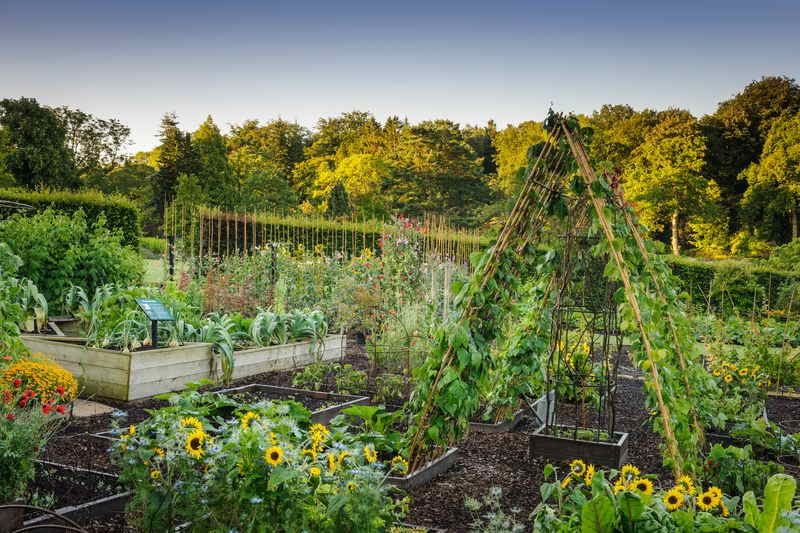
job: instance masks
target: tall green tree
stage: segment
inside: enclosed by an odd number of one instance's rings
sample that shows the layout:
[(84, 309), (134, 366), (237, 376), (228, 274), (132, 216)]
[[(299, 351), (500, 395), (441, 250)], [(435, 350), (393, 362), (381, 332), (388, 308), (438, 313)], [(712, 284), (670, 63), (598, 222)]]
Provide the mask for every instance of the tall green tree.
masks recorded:
[(638, 112), (628, 105), (604, 105), (589, 118), (588, 125), (592, 130), (591, 141), (589, 145), (590, 155), (599, 169), (616, 174), (621, 173), (635, 149), (643, 143), (650, 130), (659, 123), (658, 112), (648, 109)]
[(291, 187), (281, 167), (265, 158), (248, 146), (244, 146), (229, 153), (229, 159), (237, 190), (237, 194), (235, 204), (238, 209), (244, 209), (252, 211), (287, 211), (297, 205), (297, 197)]
[(528, 164), (528, 153), (531, 147), (541, 142), (547, 137), (541, 123), (531, 121), (526, 121), (515, 126), (509, 125), (495, 134), (493, 142), (495, 149), (495, 158), (497, 177), (496, 186), (504, 195), (514, 197), (522, 185), (522, 172)]
[(741, 173), (750, 165), (758, 161), (768, 134), (774, 122), (779, 119), (792, 116), (800, 110), (800, 87), (795, 80), (787, 77), (770, 76), (751, 83), (733, 97), (720, 103), (715, 113), (702, 118), (701, 123), (708, 147), (706, 153), (707, 173), (720, 185), (724, 204), (728, 210), (732, 230), (737, 229), (739, 224), (738, 216), (739, 204), (743, 194), (748, 187), (748, 181)]
[(689, 112), (680, 110), (669, 110), (659, 114), (660, 122), (647, 135), (643, 143), (635, 149), (623, 175), (626, 198), (634, 204), (643, 222), (653, 230), (661, 230), (668, 221), (672, 252), (677, 256), (680, 252), (681, 230), (689, 217), (713, 216), (719, 193), (717, 184), (703, 176), (705, 149), (705, 142), (697, 122)]
[(798, 204), (800, 200), (800, 112), (791, 117), (782, 118), (775, 121), (766, 139), (759, 162), (751, 164), (743, 174), (747, 180), (749, 187), (745, 197), (745, 207), (750, 209), (759, 204), (766, 206), (764, 217), (774, 212), (788, 217), (792, 240), (798, 239)]
[(226, 140), (210, 115), (192, 135), (192, 148), (197, 158), (197, 182), (202, 191), (202, 196), (208, 204), (229, 209), (235, 207), (236, 197), (236, 187), (228, 159)]
[(129, 143), (130, 129), (116, 119), (101, 119), (83, 111), (62, 106), (53, 109), (65, 132), (65, 138), (66, 146), (71, 153), (73, 164), (79, 175), (85, 178), (91, 173), (105, 173), (123, 164), (126, 158), (124, 150)]
[(41, 186), (61, 188), (73, 188), (79, 185), (78, 178), (71, 154), (65, 143), (67, 133), (54, 111), (42, 106), (34, 98), (20, 98), (0, 100), (0, 126), (4, 131), (6, 142), (5, 167), (18, 185), (30, 188)]
[(154, 196), (153, 201), (155, 212), (163, 215), (164, 207), (175, 198), (178, 182), (178, 177), (182, 174), (192, 175), (199, 171), (199, 162), (193, 149), (190, 134), (180, 130), (177, 118), (174, 113), (166, 113), (162, 119), (160, 131), (160, 151), (158, 161), (158, 170), (153, 176), (152, 187)]

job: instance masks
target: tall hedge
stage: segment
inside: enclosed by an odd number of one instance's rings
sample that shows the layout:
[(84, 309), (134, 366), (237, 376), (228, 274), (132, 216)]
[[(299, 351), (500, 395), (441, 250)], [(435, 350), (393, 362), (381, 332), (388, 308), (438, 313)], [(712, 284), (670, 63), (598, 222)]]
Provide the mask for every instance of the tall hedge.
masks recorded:
[(701, 307), (709, 306), (716, 311), (736, 310), (742, 312), (748, 312), (755, 308), (768, 307), (772, 309), (786, 308), (791, 298), (791, 291), (797, 288), (799, 293), (795, 297), (791, 306), (794, 311), (800, 310), (800, 273), (780, 270), (742, 260), (707, 261), (686, 257), (664, 256), (674, 274), (681, 282), (685, 291), (690, 295), (694, 305)]
[[(119, 195), (107, 195), (95, 190), (77, 191), (51, 190), (28, 190), (16, 188), (0, 189), (0, 199), (25, 204), (32, 207), (39, 213), (49, 208), (70, 215), (82, 208), (89, 222), (97, 219), (101, 213), (105, 214), (107, 228), (113, 231), (117, 230), (121, 232), (123, 245), (138, 246), (141, 235), (141, 210), (129, 199)], [(7, 218), (14, 213), (18, 213), (20, 209), (4, 206), (0, 202), (0, 219)]]

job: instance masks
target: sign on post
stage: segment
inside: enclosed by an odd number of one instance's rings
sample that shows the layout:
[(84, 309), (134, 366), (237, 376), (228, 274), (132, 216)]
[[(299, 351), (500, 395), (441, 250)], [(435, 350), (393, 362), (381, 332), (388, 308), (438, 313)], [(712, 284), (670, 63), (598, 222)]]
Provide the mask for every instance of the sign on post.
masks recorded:
[(169, 309), (161, 302), (155, 299), (136, 299), (136, 302), (151, 322), (151, 332), (152, 348), (158, 348), (158, 322), (163, 321), (173, 321), (175, 320)]

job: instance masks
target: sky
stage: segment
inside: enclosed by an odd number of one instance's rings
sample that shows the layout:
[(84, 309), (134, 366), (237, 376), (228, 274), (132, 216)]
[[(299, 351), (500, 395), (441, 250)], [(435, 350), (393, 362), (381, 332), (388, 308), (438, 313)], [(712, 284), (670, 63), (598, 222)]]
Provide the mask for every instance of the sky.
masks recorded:
[(274, 1), (72, 1), (0, 0), (0, 98), (35, 97), (42, 105), (75, 107), (103, 118), (117, 118), (132, 129), (132, 151), (153, 148), (162, 114), (176, 112), (184, 129), (194, 130), (209, 114), (223, 130), (250, 118), (265, 121), (280, 117), (312, 128), (318, 119), (357, 109), (372, 112), (379, 120), (394, 115), (414, 121), (445, 117), (461, 124), (483, 124), (492, 118), (499, 127), (532, 119), (540, 120), (549, 108), (587, 114), (607, 103), (627, 103), (636, 108), (685, 107), (697, 115), (713, 112), (717, 104), (766, 74), (800, 78), (800, 0), (707, 0), (571, 2), (439, 0), (361, 1), (334, 0)]

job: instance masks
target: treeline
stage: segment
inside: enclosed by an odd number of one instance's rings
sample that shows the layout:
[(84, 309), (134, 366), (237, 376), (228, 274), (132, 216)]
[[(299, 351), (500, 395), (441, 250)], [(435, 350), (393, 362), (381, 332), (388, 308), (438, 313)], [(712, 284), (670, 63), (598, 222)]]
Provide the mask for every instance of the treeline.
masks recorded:
[[(96, 118), (81, 111), (40, 106), (34, 99), (0, 101), (0, 186), (90, 188), (129, 196), (146, 211), (145, 220), (159, 222), (166, 202), (199, 203), (229, 211), (304, 213), (332, 217), (381, 218), (396, 214), (418, 217), (428, 213), (443, 216), (458, 226), (497, 228), (520, 186), (531, 148), (546, 137), (540, 122), (529, 121), (499, 129), (491, 122), (482, 126), (464, 126), (444, 119), (415, 123), (393, 116), (381, 123), (368, 113), (356, 111), (320, 120), (313, 131), (281, 119), (262, 123), (251, 119), (223, 133), (210, 116), (195, 132), (184, 131), (174, 113), (163, 116), (158, 147), (126, 157), (129, 130), (117, 120)], [(746, 86), (741, 92), (719, 104), (715, 113), (698, 118), (683, 109), (635, 110), (626, 105), (608, 105), (580, 120), (591, 132), (588, 144), (595, 166), (623, 182), (627, 200), (633, 203), (654, 234), (676, 252), (688, 247), (708, 255), (764, 255), (773, 247), (798, 236), (797, 205), (800, 195), (800, 86), (788, 77), (765, 77)]]

